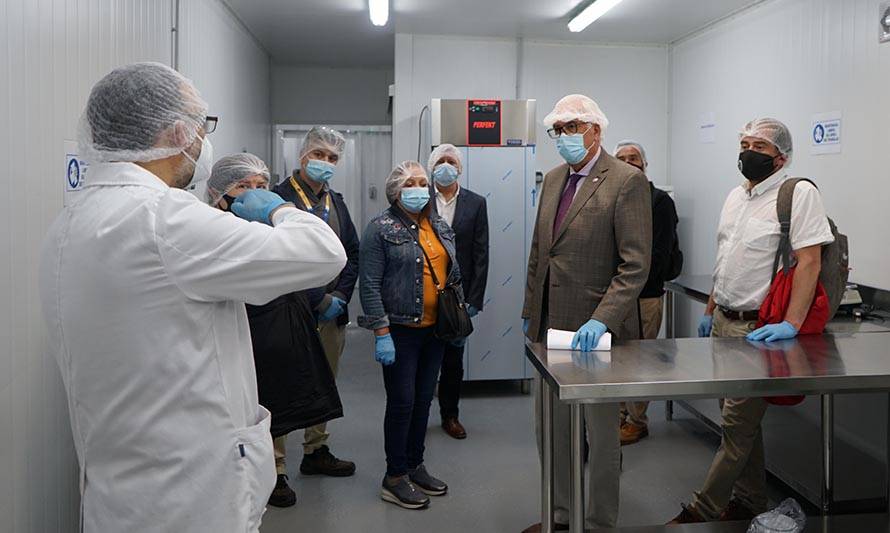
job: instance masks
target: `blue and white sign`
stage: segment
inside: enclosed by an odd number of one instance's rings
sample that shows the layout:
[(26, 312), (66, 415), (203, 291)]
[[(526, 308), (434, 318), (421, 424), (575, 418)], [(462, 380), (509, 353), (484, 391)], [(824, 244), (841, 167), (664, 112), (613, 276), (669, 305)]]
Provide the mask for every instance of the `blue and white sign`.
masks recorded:
[(838, 110), (837, 112), (823, 113), (814, 115), (811, 124), (810, 135), (811, 153), (816, 155), (827, 154), (840, 153), (842, 144), (841, 131), (842, 120), (841, 114)]
[(64, 140), (65, 158), (65, 182), (64, 204), (68, 205), (68, 195), (79, 191), (83, 188), (86, 178), (89, 165), (86, 161), (80, 158), (77, 153), (77, 143), (74, 141)]

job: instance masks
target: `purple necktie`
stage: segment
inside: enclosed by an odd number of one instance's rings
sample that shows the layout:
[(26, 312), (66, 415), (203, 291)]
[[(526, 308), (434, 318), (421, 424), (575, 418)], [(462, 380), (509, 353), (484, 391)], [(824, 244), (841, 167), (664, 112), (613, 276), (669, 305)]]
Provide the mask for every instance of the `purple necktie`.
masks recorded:
[(579, 174), (571, 174), (568, 179), (568, 183), (562, 194), (555, 219), (553, 229), (553, 235), (555, 237), (563, 222), (572, 204), (577, 187), (578, 182), (583, 176)]

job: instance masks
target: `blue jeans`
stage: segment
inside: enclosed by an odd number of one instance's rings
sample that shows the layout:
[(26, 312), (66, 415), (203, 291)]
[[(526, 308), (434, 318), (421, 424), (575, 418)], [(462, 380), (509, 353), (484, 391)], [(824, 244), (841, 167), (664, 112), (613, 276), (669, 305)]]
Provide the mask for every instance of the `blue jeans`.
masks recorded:
[(396, 325), (390, 325), (390, 331), (395, 346), (396, 358), (392, 365), (382, 367), (387, 400), (384, 423), (385, 448), (387, 465), (387, 475), (391, 477), (401, 476), (423, 463), (424, 445), (431, 403), (442, 361), (445, 344), (434, 336), (434, 327), (418, 328)]

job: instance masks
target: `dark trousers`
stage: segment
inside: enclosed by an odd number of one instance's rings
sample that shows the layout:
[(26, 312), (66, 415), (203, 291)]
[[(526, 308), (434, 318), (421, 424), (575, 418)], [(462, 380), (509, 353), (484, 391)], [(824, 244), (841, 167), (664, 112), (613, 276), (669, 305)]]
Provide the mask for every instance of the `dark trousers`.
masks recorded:
[(444, 343), (434, 336), (434, 327), (416, 328), (394, 325), (390, 329), (396, 352), (395, 362), (391, 365), (382, 367), (387, 400), (385, 412), (384, 429), (387, 475), (393, 477), (405, 475), (409, 469), (413, 469), (423, 463), (424, 445), (431, 403), (444, 352)]
[(459, 403), (464, 371), (463, 358), (464, 346), (455, 346), (451, 343), (446, 343), (439, 381), (438, 396), (441, 417), (443, 422), (447, 417), (459, 417)]

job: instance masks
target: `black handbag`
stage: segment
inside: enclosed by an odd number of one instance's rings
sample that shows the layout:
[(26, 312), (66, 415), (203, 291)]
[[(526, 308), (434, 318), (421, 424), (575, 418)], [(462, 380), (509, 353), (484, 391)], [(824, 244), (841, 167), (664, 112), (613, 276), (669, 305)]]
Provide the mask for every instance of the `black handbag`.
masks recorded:
[[(435, 326), (435, 336), (444, 341), (452, 341), (467, 337), (473, 332), (473, 325), (461, 292), (456, 285), (441, 285), (436, 274), (430, 259), (420, 242), (419, 234), (415, 237), (430, 270), (433, 281), (437, 289), (437, 320)], [(406, 228), (410, 228), (410, 224), (406, 224)]]

